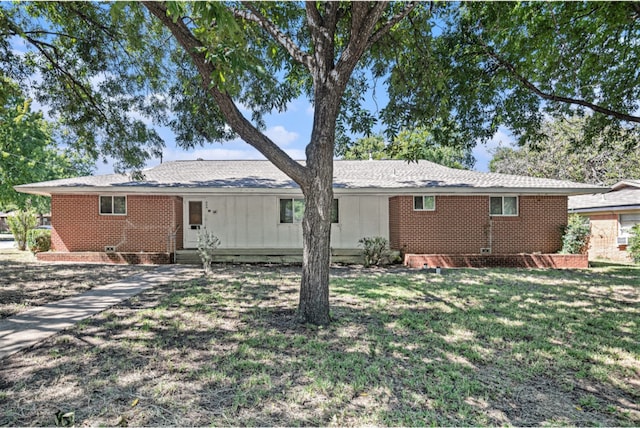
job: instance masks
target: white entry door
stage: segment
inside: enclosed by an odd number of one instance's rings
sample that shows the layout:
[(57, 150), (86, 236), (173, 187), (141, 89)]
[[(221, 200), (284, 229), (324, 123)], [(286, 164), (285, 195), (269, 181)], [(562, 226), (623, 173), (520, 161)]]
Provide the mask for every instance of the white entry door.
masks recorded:
[(206, 211), (206, 201), (203, 199), (190, 199), (185, 200), (184, 219), (185, 230), (184, 239), (184, 248), (197, 248), (198, 234), (206, 229), (205, 215)]

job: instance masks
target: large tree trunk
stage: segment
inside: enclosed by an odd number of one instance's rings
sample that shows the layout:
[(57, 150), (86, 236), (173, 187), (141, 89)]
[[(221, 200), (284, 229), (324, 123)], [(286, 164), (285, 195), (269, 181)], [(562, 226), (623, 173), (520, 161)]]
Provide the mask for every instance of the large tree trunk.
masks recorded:
[(323, 87), (315, 89), (316, 105), (311, 141), (306, 150), (308, 171), (311, 177), (302, 188), (305, 198), (305, 210), (303, 220), (303, 260), (299, 307), (299, 316), (302, 321), (318, 325), (326, 325), (330, 322), (329, 309), (330, 243), (331, 233), (331, 210), (333, 198), (333, 157), (335, 137), (335, 126), (339, 105), (339, 98), (329, 96), (331, 91)]
[(331, 184), (317, 182), (318, 186), (305, 193), (305, 211), (303, 221), (303, 258), (302, 275), (299, 302), (299, 316), (302, 321), (318, 325), (325, 325), (329, 323), (329, 286), (330, 254), (331, 221), (330, 217), (332, 194)]
[[(311, 161), (314, 177), (309, 187), (303, 189), (305, 197), (305, 210), (303, 220), (303, 261), (299, 305), (299, 315), (302, 321), (318, 325), (325, 325), (329, 323), (329, 280), (330, 260), (331, 208), (333, 196), (332, 184), (333, 180), (333, 166), (331, 161), (318, 162), (317, 157), (311, 156)], [(320, 158), (326, 157), (321, 154)]]

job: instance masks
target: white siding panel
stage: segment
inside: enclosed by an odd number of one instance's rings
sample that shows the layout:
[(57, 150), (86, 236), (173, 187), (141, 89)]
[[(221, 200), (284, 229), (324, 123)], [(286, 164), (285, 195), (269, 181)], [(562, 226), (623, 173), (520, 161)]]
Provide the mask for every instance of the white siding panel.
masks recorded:
[[(302, 224), (279, 224), (279, 197), (270, 195), (223, 195), (192, 198), (205, 201), (204, 220), (207, 230), (215, 234), (221, 241), (221, 248), (302, 248)], [(382, 236), (388, 239), (388, 196), (365, 195), (363, 196), (337, 196), (339, 200), (339, 223), (332, 226), (332, 248), (357, 248), (359, 239), (366, 236)], [(192, 238), (188, 240), (185, 233), (185, 248), (194, 248), (198, 242)], [(185, 198), (185, 202), (190, 198)]]
[(365, 196), (339, 196), (339, 224), (334, 224), (332, 232), (332, 248), (357, 248), (359, 239), (365, 237), (382, 236), (388, 239), (388, 197), (384, 196)]

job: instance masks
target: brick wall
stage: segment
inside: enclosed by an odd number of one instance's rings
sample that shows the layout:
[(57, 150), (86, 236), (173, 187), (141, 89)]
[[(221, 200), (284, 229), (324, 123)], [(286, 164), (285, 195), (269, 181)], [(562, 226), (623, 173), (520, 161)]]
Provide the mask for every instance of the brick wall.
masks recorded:
[(515, 217), (489, 216), (489, 196), (436, 196), (435, 211), (413, 211), (413, 196), (399, 196), (390, 198), (389, 204), (390, 222), (390, 242), (392, 249), (399, 250), (404, 253), (425, 254), (479, 254), (482, 248), (492, 248), (491, 254), (535, 253), (556, 253), (562, 246), (562, 227), (567, 224), (567, 196), (522, 196), (518, 197), (519, 207), (519, 215)]
[(182, 201), (180, 197), (167, 196), (133, 195), (127, 196), (127, 215), (99, 215), (99, 195), (53, 195), (51, 200), (52, 216), (52, 246), (57, 251), (71, 252), (86, 251), (104, 251), (105, 246), (114, 246), (117, 252), (168, 252), (169, 234), (177, 230), (176, 237), (177, 249), (182, 248)]
[(599, 214), (590, 215), (591, 233), (590, 243), (588, 252), (590, 260), (601, 258), (612, 260), (627, 262), (631, 261), (629, 254), (626, 250), (626, 246), (618, 246), (617, 243), (618, 230), (619, 226), (618, 221), (618, 215), (613, 213)]
[(493, 254), (489, 255), (471, 254), (465, 255), (461, 254), (449, 255), (445, 254), (431, 255), (422, 255), (406, 254), (404, 260), (405, 265), (412, 268), (423, 268), (427, 266), (430, 268), (438, 267), (449, 268), (458, 268), (462, 267), (475, 268), (497, 268), (501, 267), (516, 268), (544, 268), (567, 269), (584, 269), (589, 267), (588, 259), (587, 255), (545, 254)]

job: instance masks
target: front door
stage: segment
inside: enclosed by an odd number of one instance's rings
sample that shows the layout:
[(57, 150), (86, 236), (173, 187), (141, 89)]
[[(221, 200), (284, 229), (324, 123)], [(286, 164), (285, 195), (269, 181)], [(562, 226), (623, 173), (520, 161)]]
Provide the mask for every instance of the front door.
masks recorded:
[(195, 199), (193, 200), (187, 200), (185, 206), (185, 234), (184, 238), (185, 240), (184, 244), (185, 248), (197, 248), (198, 236), (200, 232), (206, 229), (205, 222), (206, 202), (202, 199)]

